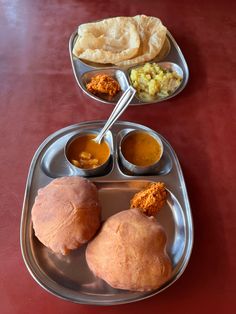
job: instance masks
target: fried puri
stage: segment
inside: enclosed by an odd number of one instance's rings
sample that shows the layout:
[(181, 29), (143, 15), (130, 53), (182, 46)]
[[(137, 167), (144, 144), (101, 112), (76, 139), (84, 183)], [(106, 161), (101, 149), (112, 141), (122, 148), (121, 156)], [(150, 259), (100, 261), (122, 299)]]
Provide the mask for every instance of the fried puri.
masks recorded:
[(78, 28), (78, 36), (73, 49), (73, 54), (81, 59), (93, 62), (102, 63), (110, 63), (114, 64), (121, 61), (126, 60), (137, 54), (140, 44), (140, 38), (133, 20), (128, 17), (114, 17), (95, 22), (81, 24)]
[(119, 66), (131, 66), (151, 60), (157, 56), (161, 51), (166, 39), (166, 34), (167, 30), (159, 18), (142, 15), (138, 15), (133, 17), (116, 17), (105, 19), (101, 21), (90, 23), (81, 24), (78, 28), (78, 35), (73, 50), (73, 54), (79, 58), (87, 61), (106, 64), (107, 63), (115, 64)]
[(99, 233), (88, 245), (86, 251), (86, 259), (89, 267), (94, 274), (105, 281), (114, 288), (125, 289), (135, 291), (150, 291), (158, 288), (166, 282), (170, 278), (172, 269), (171, 262), (166, 252), (166, 246), (167, 238), (163, 228), (154, 217), (149, 217), (140, 212), (138, 209), (128, 209), (120, 212), (112, 216), (105, 221)]
[(56, 253), (66, 254), (70, 251), (79, 247), (84, 243), (88, 242), (94, 235), (100, 225), (100, 211), (101, 211), (98, 199), (98, 194), (96, 186), (88, 180), (77, 176), (71, 177), (64, 177), (56, 179), (43, 188), (38, 191), (32, 210), (32, 217), (33, 227), (36, 237), (47, 247)]

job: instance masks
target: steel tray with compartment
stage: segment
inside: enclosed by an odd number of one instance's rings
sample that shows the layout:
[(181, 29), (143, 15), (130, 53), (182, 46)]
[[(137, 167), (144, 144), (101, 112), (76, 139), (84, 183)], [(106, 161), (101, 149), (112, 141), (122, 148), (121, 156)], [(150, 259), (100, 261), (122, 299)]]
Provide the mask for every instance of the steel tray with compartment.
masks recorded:
[(57, 177), (76, 175), (65, 158), (64, 149), (69, 138), (81, 131), (92, 130), (99, 130), (104, 126), (105, 121), (92, 121), (69, 126), (56, 132), (48, 137), (40, 146), (34, 156), (30, 167), (26, 186), (21, 223), (21, 246), (23, 258), (30, 273), (37, 283), (45, 289), (58, 297), (78, 303), (102, 305), (112, 305), (132, 302), (146, 298), (161, 292), (176, 281), (184, 271), (188, 263), (191, 253), (193, 242), (193, 228), (191, 212), (185, 184), (181, 168), (176, 155), (169, 143), (159, 134), (163, 142), (164, 152), (158, 167), (152, 174), (139, 176), (131, 174), (121, 166), (118, 147), (121, 139), (130, 130), (138, 130), (153, 131), (145, 126), (129, 122), (117, 122), (111, 127), (112, 155), (111, 163), (106, 172), (98, 176), (88, 178), (97, 185), (102, 208), (102, 220), (121, 210), (128, 209), (130, 200), (132, 196), (146, 186), (148, 182), (162, 181), (166, 184), (168, 191), (168, 197), (166, 205), (162, 208), (157, 218), (165, 229), (168, 237), (167, 250), (173, 265), (173, 272), (170, 280), (157, 290), (149, 292), (136, 292), (114, 289), (100, 279), (95, 277), (88, 268), (85, 258), (85, 245), (66, 256), (56, 255), (38, 241), (34, 234), (31, 218), (31, 211), (38, 189), (44, 186)]
[[(69, 50), (72, 68), (77, 83), (84, 93), (90, 97), (100, 102), (108, 104), (115, 104), (121, 96), (121, 95), (131, 83), (129, 75), (132, 68), (138, 66), (121, 67), (115, 66), (111, 64), (105, 65), (80, 60), (80, 59), (73, 55), (73, 48), (78, 35), (76, 30), (71, 36), (69, 42)], [(189, 78), (189, 72), (187, 63), (181, 50), (174, 38), (168, 30), (167, 32), (167, 36), (161, 51), (156, 58), (150, 61), (158, 63), (165, 68), (175, 71), (182, 77), (182, 81), (180, 85), (173, 93), (166, 97), (157, 97), (151, 100), (143, 100), (139, 98), (137, 93), (129, 105), (144, 105), (148, 103), (158, 103), (176, 96), (178, 94), (185, 88)], [(106, 74), (115, 78), (120, 83), (121, 91), (113, 97), (106, 95), (100, 95), (98, 96), (91, 93), (87, 90), (86, 85), (91, 79), (92, 76), (102, 73)]]

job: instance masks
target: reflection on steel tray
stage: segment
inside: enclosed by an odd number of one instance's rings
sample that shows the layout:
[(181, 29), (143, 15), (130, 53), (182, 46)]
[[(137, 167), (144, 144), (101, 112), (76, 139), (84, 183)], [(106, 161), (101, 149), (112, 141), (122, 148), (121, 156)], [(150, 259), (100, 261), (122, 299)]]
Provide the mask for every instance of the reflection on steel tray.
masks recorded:
[(165, 183), (168, 189), (168, 196), (167, 203), (158, 215), (158, 219), (165, 229), (168, 237), (167, 250), (173, 265), (173, 272), (170, 280), (157, 290), (149, 292), (136, 292), (114, 289), (100, 279), (94, 276), (87, 266), (85, 258), (85, 245), (66, 256), (56, 255), (38, 241), (33, 232), (31, 218), (31, 211), (35, 197), (39, 188), (49, 183), (55, 177), (74, 175), (73, 170), (68, 164), (64, 154), (65, 145), (70, 137), (81, 131), (92, 130), (99, 130), (104, 126), (105, 121), (93, 121), (73, 125), (60, 130), (48, 137), (40, 146), (35, 154), (30, 167), (25, 193), (21, 223), (21, 244), (22, 254), (26, 265), (33, 278), (45, 289), (58, 297), (78, 303), (102, 305), (112, 305), (132, 302), (146, 298), (161, 292), (176, 281), (185, 270), (190, 257), (193, 241), (193, 228), (190, 207), (182, 171), (176, 155), (169, 143), (160, 135), (163, 142), (164, 151), (160, 165), (153, 173), (147, 176), (135, 176), (127, 172), (120, 165), (118, 153), (118, 146), (122, 137), (130, 130), (139, 130), (152, 131), (143, 125), (127, 122), (116, 122), (111, 129), (113, 145), (112, 162), (106, 173), (89, 179), (97, 185), (102, 208), (102, 221), (117, 212), (129, 208), (129, 202), (132, 196), (146, 186), (149, 181), (161, 181)]
[[(85, 93), (90, 97), (100, 102), (110, 104), (116, 104), (121, 95), (131, 83), (129, 76), (131, 69), (137, 66), (127, 67), (119, 67), (112, 65), (104, 65), (80, 60), (80, 59), (73, 55), (72, 51), (75, 42), (78, 36), (76, 30), (71, 36), (69, 42), (69, 51), (73, 72), (77, 83), (84, 93)], [(180, 86), (170, 95), (164, 98), (158, 97), (155, 99), (144, 101), (136, 95), (131, 101), (130, 105), (144, 105), (148, 103), (157, 103), (172, 98), (181, 92), (185, 87), (189, 78), (189, 70), (184, 56), (172, 35), (167, 30), (167, 37), (162, 49), (157, 58), (156, 58), (149, 62), (156, 62), (163, 66), (164, 68), (174, 70), (183, 78)], [(98, 96), (91, 93), (87, 90), (86, 85), (91, 79), (91, 77), (99, 73), (103, 73), (114, 77), (119, 83), (121, 87), (121, 91), (114, 97), (109, 97), (108, 95)]]

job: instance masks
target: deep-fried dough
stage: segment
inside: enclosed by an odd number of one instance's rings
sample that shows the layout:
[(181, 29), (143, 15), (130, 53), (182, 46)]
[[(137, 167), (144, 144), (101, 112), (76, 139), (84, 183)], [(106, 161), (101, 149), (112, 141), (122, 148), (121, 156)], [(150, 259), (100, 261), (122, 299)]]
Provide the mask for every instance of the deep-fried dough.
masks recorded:
[(88, 244), (86, 251), (86, 259), (89, 267), (95, 275), (103, 279), (114, 288), (125, 289), (135, 291), (148, 291), (159, 288), (163, 284), (171, 277), (172, 269), (171, 262), (166, 252), (166, 246), (167, 238), (163, 228), (154, 217), (148, 217), (140, 212), (138, 209), (130, 209), (119, 212), (107, 219), (98, 235)]
[(98, 194), (96, 186), (93, 183), (86, 179), (78, 176), (74, 176), (68, 177), (57, 178), (43, 188), (39, 190), (32, 209), (32, 221), (35, 234), (42, 243), (56, 253), (67, 254), (69, 251), (77, 248), (91, 239), (100, 225), (100, 206), (98, 200)]

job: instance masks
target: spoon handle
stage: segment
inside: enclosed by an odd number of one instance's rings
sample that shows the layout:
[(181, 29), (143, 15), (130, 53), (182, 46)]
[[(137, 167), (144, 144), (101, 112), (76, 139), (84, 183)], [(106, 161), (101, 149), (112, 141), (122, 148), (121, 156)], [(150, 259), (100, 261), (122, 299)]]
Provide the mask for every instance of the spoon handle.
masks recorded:
[(106, 132), (110, 127), (119, 117), (122, 114), (129, 104), (136, 92), (136, 90), (131, 86), (129, 86), (128, 89), (127, 89), (119, 100), (112, 112), (109, 118), (102, 129), (94, 140), (99, 144), (103, 137)]

